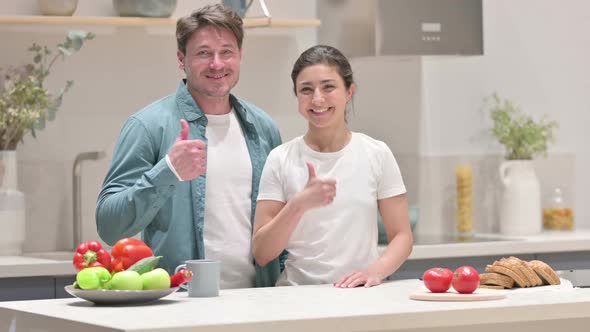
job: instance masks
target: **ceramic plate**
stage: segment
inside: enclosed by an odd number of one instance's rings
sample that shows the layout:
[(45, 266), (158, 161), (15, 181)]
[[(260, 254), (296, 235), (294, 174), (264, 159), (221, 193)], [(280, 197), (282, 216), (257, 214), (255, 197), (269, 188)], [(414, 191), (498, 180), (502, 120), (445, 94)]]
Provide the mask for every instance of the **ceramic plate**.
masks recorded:
[(67, 292), (73, 296), (92, 302), (96, 304), (105, 305), (137, 304), (151, 302), (159, 299), (173, 293), (179, 289), (179, 287), (156, 290), (143, 290), (139, 291), (123, 290), (83, 290), (75, 288), (71, 285), (63, 287)]

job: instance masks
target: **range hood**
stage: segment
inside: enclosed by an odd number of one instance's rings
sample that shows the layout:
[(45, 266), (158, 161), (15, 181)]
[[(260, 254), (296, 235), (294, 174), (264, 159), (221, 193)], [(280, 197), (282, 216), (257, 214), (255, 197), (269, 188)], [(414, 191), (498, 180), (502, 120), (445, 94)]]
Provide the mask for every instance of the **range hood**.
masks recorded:
[(352, 57), (390, 55), (483, 55), (483, 39), (482, 0), (317, 0), (318, 16), (322, 23), (318, 31), (318, 43), (336, 46), (347, 56)]

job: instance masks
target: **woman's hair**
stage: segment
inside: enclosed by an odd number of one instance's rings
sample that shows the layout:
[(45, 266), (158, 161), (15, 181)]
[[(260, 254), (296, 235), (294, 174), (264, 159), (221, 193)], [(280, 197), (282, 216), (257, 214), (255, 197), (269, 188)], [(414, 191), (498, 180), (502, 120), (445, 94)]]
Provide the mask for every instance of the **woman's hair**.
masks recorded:
[(212, 26), (218, 28), (225, 29), (233, 33), (237, 41), (239, 47), (241, 50), (244, 33), (243, 30), (243, 22), (241, 18), (232, 8), (224, 6), (221, 4), (214, 4), (205, 6), (195, 11), (188, 16), (183, 17), (178, 20), (176, 26), (176, 36), (178, 49), (184, 54), (186, 54), (186, 45), (191, 36), (199, 29), (208, 26)]
[(291, 77), (292, 78), (295, 95), (297, 95), (296, 80), (301, 71), (307, 67), (320, 64), (328, 65), (335, 68), (343, 80), (345, 84), (346, 89), (350, 89), (351, 85), (354, 83), (353, 78), (353, 74), (351, 66), (347, 58), (337, 49), (333, 47), (325, 45), (316, 45), (303, 52), (296, 61), (292, 70)]

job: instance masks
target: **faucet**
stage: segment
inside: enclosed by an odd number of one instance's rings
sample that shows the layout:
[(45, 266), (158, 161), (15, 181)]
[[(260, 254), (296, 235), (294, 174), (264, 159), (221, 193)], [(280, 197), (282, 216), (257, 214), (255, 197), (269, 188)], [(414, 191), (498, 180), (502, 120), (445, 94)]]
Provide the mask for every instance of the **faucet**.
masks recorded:
[(78, 154), (75, 159), (73, 166), (73, 249), (74, 251), (81, 241), (82, 235), (81, 218), (81, 162), (87, 160), (97, 160), (102, 158), (106, 155), (104, 151), (94, 151), (90, 152), (83, 152)]

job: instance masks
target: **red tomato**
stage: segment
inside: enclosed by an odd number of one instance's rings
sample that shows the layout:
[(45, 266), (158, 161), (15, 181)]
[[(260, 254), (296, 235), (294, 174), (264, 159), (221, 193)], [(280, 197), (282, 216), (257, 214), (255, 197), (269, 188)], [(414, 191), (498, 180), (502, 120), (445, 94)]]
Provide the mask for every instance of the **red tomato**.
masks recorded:
[(459, 293), (464, 294), (469, 294), (474, 292), (478, 288), (480, 280), (479, 274), (473, 267), (469, 266), (462, 266), (456, 269), (453, 277), (452, 284), (453, 288)]
[(453, 277), (453, 273), (451, 270), (444, 268), (436, 267), (428, 270), (424, 272), (423, 276), (423, 280), (425, 285), (431, 292), (436, 293), (443, 293), (447, 291), (450, 287), (452, 282)]

